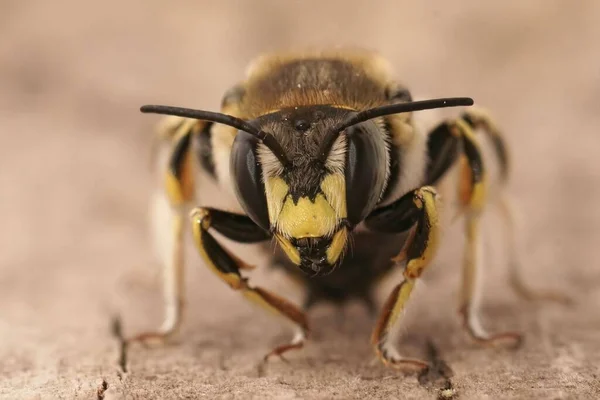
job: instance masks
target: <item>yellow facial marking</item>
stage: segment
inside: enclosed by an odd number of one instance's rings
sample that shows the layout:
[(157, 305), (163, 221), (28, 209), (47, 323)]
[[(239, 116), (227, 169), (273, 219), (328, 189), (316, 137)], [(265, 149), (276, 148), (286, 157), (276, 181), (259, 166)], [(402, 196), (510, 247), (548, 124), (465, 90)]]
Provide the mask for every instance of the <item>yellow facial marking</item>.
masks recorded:
[(291, 197), (287, 198), (277, 219), (277, 226), (278, 230), (293, 238), (320, 237), (329, 235), (333, 232), (337, 225), (338, 220), (335, 211), (327, 201), (323, 195), (319, 193), (316, 197), (314, 202), (310, 201), (307, 197), (301, 197), (295, 205)]
[(335, 234), (329, 247), (326, 251), (327, 260), (329, 264), (334, 264), (339, 258), (345, 247), (347, 238), (347, 229), (344, 227)]
[(283, 200), (289, 191), (289, 187), (281, 177), (271, 177), (266, 180), (265, 188), (267, 201), (267, 205), (270, 223), (275, 225), (283, 206)]
[(345, 177), (341, 174), (334, 173), (326, 176), (321, 183), (321, 188), (327, 200), (336, 213), (337, 218), (341, 219), (347, 217), (346, 196)]
[(277, 234), (276, 238), (278, 242), (291, 261), (295, 264), (299, 265), (301, 260), (300, 261), (300, 256), (298, 251), (287, 239), (282, 236)]

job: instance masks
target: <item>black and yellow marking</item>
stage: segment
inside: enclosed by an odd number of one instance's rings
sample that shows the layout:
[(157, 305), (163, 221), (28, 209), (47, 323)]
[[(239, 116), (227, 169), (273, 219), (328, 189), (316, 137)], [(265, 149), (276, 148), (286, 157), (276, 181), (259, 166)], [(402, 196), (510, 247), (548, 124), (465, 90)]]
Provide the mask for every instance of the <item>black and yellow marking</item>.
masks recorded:
[(470, 211), (475, 211), (479, 212), (484, 207), (486, 199), (486, 189), (487, 185), (484, 165), (477, 139), (471, 127), (464, 120), (458, 119), (452, 123), (451, 129), (453, 129), (456, 135), (460, 135), (462, 143), (463, 154), (460, 159), (461, 163), (461, 177), (459, 189), (459, 196), (463, 206)]
[(498, 130), (497, 125), (488, 114), (488, 113), (480, 109), (475, 108), (466, 112), (462, 115), (462, 119), (474, 129), (482, 129), (485, 134), (491, 139), (497, 157), (500, 165), (500, 173), (503, 180), (508, 179), (510, 165), (509, 154), (506, 144), (499, 129)]
[(389, 334), (394, 325), (398, 323), (400, 316), (414, 288), (416, 281), (421, 275), (423, 271), (432, 261), (439, 241), (439, 222), (436, 201), (436, 191), (431, 187), (423, 187), (404, 196), (378, 214), (366, 219), (367, 226), (372, 229), (390, 233), (397, 229), (401, 232), (414, 225), (415, 232), (409, 237), (406, 249), (407, 262), (404, 271), (404, 281), (395, 287), (386, 302), (383, 310), (372, 334), (372, 343), (375, 347), (377, 354), (384, 364), (399, 368), (405, 367), (422, 369), (427, 367), (427, 362), (419, 360), (402, 358), (398, 359), (392, 359), (385, 350)]
[[(238, 187), (238, 199), (251, 218), (208, 208), (196, 209), (192, 216), (193, 231), (196, 244), (208, 266), (220, 278), (251, 301), (295, 324), (303, 334), (300, 339), (275, 349), (271, 354), (280, 354), (290, 349), (301, 347), (308, 330), (305, 316), (298, 308), (286, 300), (257, 287), (251, 287), (240, 271), (252, 267), (222, 247), (210, 233), (211, 228), (236, 241), (250, 243), (266, 240), (274, 233), (296, 269), (309, 257), (324, 259), (331, 264), (342, 257), (351, 228), (363, 220), (368, 212), (354, 212), (355, 197), (375, 192), (377, 198), (364, 209), (372, 210), (381, 199), (380, 190), (359, 190), (366, 186), (352, 186), (342, 179), (320, 188), (313, 184), (321, 179), (320, 163), (330, 162), (348, 178), (349, 163), (336, 165), (328, 159), (334, 141), (344, 129), (357, 123), (399, 112), (391, 103), (411, 101), (410, 93), (399, 85), (389, 84), (390, 75), (381, 59), (370, 54), (320, 53), (267, 57), (253, 66), (245, 80), (225, 95), (221, 111), (228, 115), (181, 109), (173, 115), (188, 116), (170, 127), (167, 138), (172, 145), (166, 180), (166, 192), (177, 213), (176, 223), (192, 199), (194, 186), (191, 152), (197, 133), (200, 152), (195, 159), (208, 174), (216, 177), (213, 150), (222, 155), (238, 146), (238, 169), (231, 173)], [(405, 258), (404, 280), (390, 294), (373, 334), (373, 342), (382, 361), (392, 366), (428, 367), (424, 361), (398, 358), (388, 345), (392, 330), (396, 325), (419, 277), (432, 260), (438, 241), (438, 219), (434, 189), (422, 187), (368, 216), (366, 225), (376, 232), (391, 233), (410, 231), (403, 250), (392, 260), (398, 263)], [(478, 217), (486, 200), (486, 173), (474, 131), (480, 128), (490, 136), (501, 166), (501, 173), (506, 179), (509, 163), (507, 150), (493, 121), (485, 114), (469, 111), (460, 119), (443, 123), (431, 133), (427, 144), (429, 163), (424, 171), (426, 180), (416, 185), (435, 185), (458, 159), (462, 176), (460, 190), (463, 209), (468, 211), (467, 242), (466, 254), (474, 261)], [(312, 296), (306, 304), (322, 298), (343, 302), (352, 293), (368, 298), (370, 283), (395, 266), (390, 259), (402, 245), (399, 241), (390, 244), (381, 258), (384, 239), (403, 235), (364, 234), (343, 267), (321, 278), (318, 284), (308, 284)], [(301, 153), (318, 151), (317, 168), (304, 168), (296, 181), (275, 182), (280, 174), (277, 164), (266, 162), (256, 155), (258, 140), (277, 157), (284, 170), (303, 164)], [(402, 165), (408, 147), (392, 140), (388, 160), (391, 168), (381, 175), (387, 187), (383, 197), (386, 202), (402, 184)], [(489, 343), (471, 317), (477, 262), (465, 262), (465, 280), (462, 307), (466, 327), (476, 339)], [(336, 111), (333, 120), (340, 119), (324, 137), (321, 146), (315, 146), (310, 135), (313, 123), (305, 117), (325, 104)], [(370, 162), (361, 161), (355, 170), (368, 173), (383, 157), (381, 153)], [(212, 124), (189, 118), (210, 118), (226, 133), (220, 142), (217, 128), (212, 138)], [(391, 139), (403, 136), (399, 126), (388, 126), (388, 118), (383, 118)], [(327, 250), (313, 254), (308, 251), (314, 243), (327, 243)], [(238, 129), (245, 130), (253, 139), (242, 142)], [(179, 250), (181, 226), (175, 224), (174, 233)], [(290, 115), (287, 128), (281, 123), (283, 115)], [(161, 106), (149, 106), (144, 111), (158, 112)], [(177, 111), (172, 107), (162, 107), (162, 113)], [(265, 165), (273, 173), (263, 175)], [(359, 182), (374, 181), (368, 175)], [(300, 113), (297, 108), (305, 108), (306, 113)], [(311, 138), (294, 141), (289, 138)]]
[(399, 233), (407, 231), (416, 223), (420, 213), (420, 210), (414, 207), (414, 195), (412, 191), (390, 204), (379, 208), (374, 211), (366, 218), (365, 223), (368, 228), (374, 231), (385, 233)]
[[(511, 347), (518, 347), (522, 340), (521, 335), (515, 332), (506, 332), (494, 334), (488, 334), (479, 324), (478, 316), (479, 310), (477, 295), (480, 290), (481, 280), (476, 277), (481, 273), (481, 255), (477, 253), (482, 250), (479, 243), (482, 239), (480, 229), (481, 212), (487, 201), (487, 196), (485, 171), (479, 146), (472, 127), (480, 127), (479, 123), (475, 123), (473, 117), (467, 120), (461, 118), (455, 122), (455, 127), (461, 134), (463, 141), (462, 176), (459, 189), (465, 209), (465, 242), (463, 268), (463, 276), (459, 312), (462, 318), (464, 326), (469, 336), (479, 344), (492, 346), (501, 345)], [(494, 135), (488, 118), (484, 124), (490, 134)]]
[[(240, 291), (249, 300), (259, 305), (266, 310), (294, 324), (302, 333), (304, 338), (308, 336), (309, 332), (308, 322), (304, 313), (295, 305), (284, 298), (258, 287), (251, 286), (246, 278), (241, 275), (240, 270), (250, 268), (246, 263), (223, 248), (209, 232), (209, 228), (214, 228), (218, 231), (235, 240), (243, 239), (247, 242), (256, 242), (268, 239), (270, 235), (261, 236), (258, 226), (255, 231), (248, 227), (248, 221), (241, 216), (207, 208), (195, 208), (191, 214), (192, 230), (195, 244), (206, 264), (216, 275), (233, 289)], [(278, 347), (267, 355), (280, 355), (286, 351), (302, 347), (303, 341), (294, 341)], [(243, 227), (244, 233), (234, 233), (234, 227)]]
[(140, 333), (126, 340), (127, 343), (163, 343), (177, 333), (181, 325), (185, 305), (184, 274), (184, 253), (183, 249), (185, 222), (184, 210), (191, 202), (194, 196), (194, 166), (191, 152), (193, 135), (200, 130), (204, 123), (196, 120), (176, 117), (169, 117), (164, 120), (157, 139), (168, 142), (170, 148), (166, 167), (163, 191), (169, 204), (164, 206), (168, 210), (170, 218), (170, 226), (164, 226), (165, 231), (170, 229), (170, 239), (168, 259), (164, 261), (164, 290), (166, 310), (163, 323), (160, 328), (150, 331)]
[(172, 140), (172, 146), (165, 178), (165, 185), (167, 194), (171, 204), (179, 206), (193, 199), (195, 186), (194, 175), (194, 168), (193, 155), (191, 151), (192, 137), (194, 133), (194, 126), (199, 122), (194, 120), (185, 120), (177, 130)]
[(246, 215), (233, 213), (212, 208), (206, 208), (210, 215), (211, 226), (221, 234), (230, 239), (240, 243), (255, 243), (271, 239), (271, 234), (258, 226)]
[(462, 206), (470, 210), (480, 210), (484, 206), (486, 195), (486, 175), (483, 160), (478, 142), (470, 123), (462, 119), (457, 119), (443, 122), (431, 131), (428, 137), (428, 161), (425, 181), (425, 185), (435, 185), (456, 162), (460, 162), (460, 171), (459, 196)]

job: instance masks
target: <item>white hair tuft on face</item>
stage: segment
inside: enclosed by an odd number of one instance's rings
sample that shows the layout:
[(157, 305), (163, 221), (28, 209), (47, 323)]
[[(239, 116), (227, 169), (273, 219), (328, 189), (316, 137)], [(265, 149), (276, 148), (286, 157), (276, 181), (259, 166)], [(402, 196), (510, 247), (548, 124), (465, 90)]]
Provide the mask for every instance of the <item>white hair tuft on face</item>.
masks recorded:
[(257, 155), (260, 162), (261, 163), (263, 178), (278, 176), (283, 173), (283, 166), (276, 156), (275, 156), (271, 150), (266, 147), (263, 143), (259, 143), (257, 147)]
[(346, 144), (347, 140), (345, 135), (340, 135), (335, 141), (329, 154), (325, 165), (335, 173), (344, 174), (345, 163), (346, 159), (347, 146)]

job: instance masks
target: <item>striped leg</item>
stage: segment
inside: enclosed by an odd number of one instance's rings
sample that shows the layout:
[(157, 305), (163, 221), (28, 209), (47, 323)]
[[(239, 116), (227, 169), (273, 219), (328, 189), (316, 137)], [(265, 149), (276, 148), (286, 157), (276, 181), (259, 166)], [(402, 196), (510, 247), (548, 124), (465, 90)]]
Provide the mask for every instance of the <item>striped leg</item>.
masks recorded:
[(270, 312), (284, 319), (295, 327), (296, 333), (290, 342), (277, 347), (265, 356), (265, 360), (274, 355), (280, 356), (287, 351), (302, 348), (309, 333), (308, 323), (305, 314), (295, 305), (283, 298), (259, 287), (251, 286), (247, 279), (241, 275), (240, 270), (254, 268), (242, 260), (225, 250), (208, 231), (211, 227), (231, 239), (240, 242), (255, 242), (263, 240), (268, 240), (271, 236), (253, 223), (248, 217), (208, 208), (195, 208), (191, 215), (194, 240), (196, 245), (207, 266), (222, 280), (234, 290), (238, 291), (248, 299)]
[(369, 228), (376, 231), (392, 233), (406, 231), (412, 227), (414, 233), (410, 235), (408, 242), (400, 257), (406, 257), (407, 262), (404, 272), (403, 281), (393, 289), (384, 306), (371, 338), (372, 343), (378, 356), (384, 364), (393, 368), (422, 371), (428, 368), (428, 363), (422, 360), (402, 357), (397, 351), (394, 344), (400, 329), (400, 317), (412, 292), (417, 280), (425, 268), (430, 264), (435, 252), (439, 238), (438, 215), (437, 211), (436, 192), (432, 187), (423, 187), (404, 196), (394, 203), (376, 210), (365, 221)]
[[(521, 271), (522, 267), (518, 250), (518, 241), (516, 236), (517, 232), (515, 225), (516, 223), (512, 206), (509, 201), (507, 195), (503, 195), (498, 204), (503, 219), (506, 225), (507, 231), (509, 266), (509, 281), (514, 290), (520, 297), (530, 301), (550, 301), (565, 304), (571, 304), (572, 300), (564, 294), (556, 291), (548, 290), (536, 290), (531, 288), (524, 280)], [(473, 129), (480, 129), (491, 141), (494, 147), (496, 158), (500, 166), (501, 178), (505, 181), (508, 179), (510, 163), (509, 162), (509, 153), (500, 131), (490, 115), (487, 111), (475, 107), (468, 110), (463, 116), (464, 121)]]
[(163, 130), (159, 134), (159, 139), (168, 140), (170, 146), (167, 170), (164, 179), (164, 187), (154, 195), (152, 207), (152, 215), (156, 246), (163, 266), (163, 289), (165, 312), (162, 325), (155, 330), (140, 333), (126, 340), (127, 343), (140, 342), (145, 344), (154, 343), (163, 343), (177, 332), (181, 324), (184, 305), (184, 271), (183, 242), (185, 223), (185, 213), (193, 199), (194, 185), (193, 175), (194, 169), (191, 148), (192, 135), (202, 127), (203, 123), (195, 120), (176, 118), (168, 118), (163, 126)]
[(459, 190), (462, 203), (465, 210), (465, 231), (466, 235), (463, 266), (463, 279), (459, 310), (463, 320), (463, 324), (471, 338), (482, 345), (505, 345), (516, 348), (521, 342), (521, 335), (514, 332), (509, 332), (494, 334), (488, 334), (481, 325), (479, 318), (480, 295), (482, 282), (481, 277), (481, 269), (483, 262), (483, 249), (480, 228), (480, 218), (487, 200), (486, 191), (486, 177), (483, 162), (477, 141), (469, 123), (464, 120), (456, 120), (453, 126), (459, 131), (463, 140), (462, 177)]

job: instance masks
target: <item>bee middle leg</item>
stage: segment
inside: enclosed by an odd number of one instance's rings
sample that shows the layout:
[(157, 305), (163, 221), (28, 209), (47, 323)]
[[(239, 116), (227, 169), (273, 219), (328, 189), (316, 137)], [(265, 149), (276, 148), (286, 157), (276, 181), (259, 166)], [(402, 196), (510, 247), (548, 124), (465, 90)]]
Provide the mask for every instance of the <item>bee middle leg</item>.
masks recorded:
[[(557, 291), (545, 289), (534, 289), (526, 282), (521, 273), (522, 268), (521, 258), (517, 249), (518, 245), (516, 224), (513, 208), (507, 195), (503, 194), (498, 203), (499, 210), (506, 227), (507, 233), (509, 264), (509, 282), (512, 287), (518, 296), (528, 301), (548, 301), (566, 304), (572, 303), (572, 300), (566, 295)], [(462, 119), (472, 128), (481, 131), (490, 139), (495, 151), (495, 155), (500, 167), (500, 176), (505, 181), (509, 179), (510, 160), (508, 149), (503, 139), (503, 135), (489, 112), (483, 109), (476, 107), (472, 107), (463, 114)]]
[(386, 301), (377, 323), (372, 334), (371, 341), (379, 358), (384, 364), (398, 369), (423, 371), (429, 367), (426, 361), (404, 357), (400, 356), (395, 347), (394, 342), (399, 332), (401, 315), (417, 281), (423, 271), (430, 263), (433, 258), (439, 239), (439, 229), (436, 193), (434, 188), (426, 186), (409, 193), (390, 205), (378, 209), (368, 216), (365, 222), (369, 229), (380, 232), (397, 233), (413, 229), (402, 252), (400, 257), (406, 259), (406, 266), (403, 273), (403, 281), (394, 288)]
[[(472, 119), (455, 120), (450, 126), (461, 135), (463, 146), (463, 154), (460, 159), (461, 177), (459, 188), (460, 197), (465, 217), (465, 242), (463, 264), (463, 276), (459, 309), (466, 331), (473, 340), (481, 345), (492, 346), (500, 345), (510, 347), (518, 347), (522, 341), (522, 335), (516, 332), (503, 332), (491, 334), (484, 329), (479, 321), (481, 285), (481, 269), (483, 262), (483, 250), (480, 226), (481, 217), (487, 202), (487, 177), (479, 145), (472, 127)], [(501, 156), (503, 170), (506, 170), (506, 153)]]
[(194, 120), (179, 118), (170, 118), (164, 121), (163, 126), (159, 131), (157, 140), (166, 141), (169, 145), (167, 166), (164, 176), (163, 186), (153, 195), (152, 214), (156, 244), (163, 267), (163, 291), (165, 307), (165, 312), (162, 325), (157, 329), (140, 333), (124, 340), (128, 343), (164, 343), (176, 333), (181, 325), (184, 306), (184, 259), (183, 255), (185, 220), (185, 213), (193, 199), (194, 184), (191, 146), (192, 136), (203, 127), (201, 122)]
[(249, 217), (209, 208), (196, 208), (191, 212), (192, 228), (195, 244), (206, 264), (216, 275), (233, 289), (240, 292), (244, 297), (285, 320), (295, 326), (296, 332), (291, 341), (275, 348), (264, 357), (265, 362), (270, 356), (281, 356), (288, 351), (302, 348), (309, 333), (309, 328), (306, 316), (298, 307), (286, 299), (259, 287), (250, 285), (249, 280), (241, 275), (240, 270), (254, 268), (223, 248), (209, 232), (211, 227), (228, 238), (238, 242), (256, 242), (269, 239), (271, 235), (260, 228), (251, 221)]

